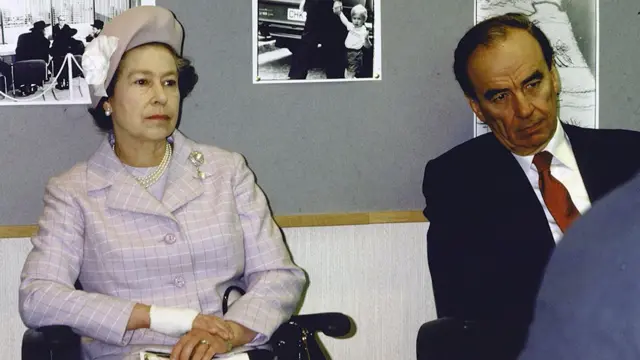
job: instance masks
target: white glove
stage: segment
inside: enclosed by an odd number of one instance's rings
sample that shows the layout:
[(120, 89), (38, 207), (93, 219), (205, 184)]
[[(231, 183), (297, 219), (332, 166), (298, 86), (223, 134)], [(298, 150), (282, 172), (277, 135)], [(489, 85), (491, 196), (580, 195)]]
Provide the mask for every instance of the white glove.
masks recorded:
[(150, 329), (163, 334), (174, 337), (179, 337), (192, 329), (193, 322), (199, 313), (198, 311), (191, 309), (176, 308), (155, 306), (151, 306), (150, 311)]

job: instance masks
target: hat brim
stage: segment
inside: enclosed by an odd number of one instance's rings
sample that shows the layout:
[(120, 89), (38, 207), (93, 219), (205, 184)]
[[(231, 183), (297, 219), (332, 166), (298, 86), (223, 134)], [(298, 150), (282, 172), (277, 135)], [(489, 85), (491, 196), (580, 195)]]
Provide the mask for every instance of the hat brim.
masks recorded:
[(48, 27), (52, 25), (51, 24), (47, 24), (45, 23), (43, 27), (39, 28), (41, 27), (35, 27), (35, 26), (30, 29), (30, 31), (36, 29), (41, 29), (43, 30)]

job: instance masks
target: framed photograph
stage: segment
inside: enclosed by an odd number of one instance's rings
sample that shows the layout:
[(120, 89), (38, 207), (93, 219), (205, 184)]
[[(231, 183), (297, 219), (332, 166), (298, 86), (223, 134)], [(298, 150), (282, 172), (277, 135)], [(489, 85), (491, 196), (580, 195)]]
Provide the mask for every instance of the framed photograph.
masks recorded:
[(332, 1), (306, 0), (253, 0), (253, 84), (315, 82), (358, 81), (372, 81), (381, 80), (381, 25), (380, 0), (354, 0)]
[(89, 89), (83, 75), (81, 61), (85, 46), (99, 35), (104, 25), (117, 15), (129, 8), (142, 5), (156, 5), (154, 0), (0, 0), (0, 106), (15, 105), (48, 105), (91, 104)]
[[(546, 1), (524, 0), (475, 0), (474, 18), (477, 23), (489, 17), (511, 12), (525, 13), (545, 33), (554, 48), (555, 56), (555, 66), (559, 74), (561, 89), (559, 97), (559, 117), (562, 122), (589, 128), (599, 128), (598, 107), (599, 69), (599, 0), (551, 0)], [(489, 128), (474, 115), (474, 137), (490, 132)]]

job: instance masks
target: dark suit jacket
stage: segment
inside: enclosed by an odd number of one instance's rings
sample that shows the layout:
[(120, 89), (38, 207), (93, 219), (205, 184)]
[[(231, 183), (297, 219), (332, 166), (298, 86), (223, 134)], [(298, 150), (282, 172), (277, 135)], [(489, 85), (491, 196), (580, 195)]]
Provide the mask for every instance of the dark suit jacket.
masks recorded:
[[(462, 144), (428, 163), (425, 170), (423, 192), (426, 199), (425, 215), (430, 222), (427, 238), (428, 257), (438, 315), (477, 321), (490, 327), (484, 344), (501, 350), (500, 358), (511, 359), (520, 351), (526, 338), (526, 331), (531, 320), (535, 298), (547, 262), (555, 243), (544, 212), (524, 172), (512, 154), (497, 141), (493, 134), (486, 134)], [(588, 194), (592, 203), (631, 177), (640, 167), (640, 158), (634, 155), (640, 151), (640, 133), (626, 130), (595, 130), (563, 125), (570, 142)]]
[(63, 26), (60, 26), (60, 24), (55, 24), (52, 28), (52, 40), (54, 40), (58, 37), (57, 36), (61, 31), (64, 27), (69, 27), (68, 23)]
[(16, 61), (40, 59), (48, 63), (49, 57), (50, 42), (41, 32), (35, 31), (21, 34), (18, 38), (16, 49)]

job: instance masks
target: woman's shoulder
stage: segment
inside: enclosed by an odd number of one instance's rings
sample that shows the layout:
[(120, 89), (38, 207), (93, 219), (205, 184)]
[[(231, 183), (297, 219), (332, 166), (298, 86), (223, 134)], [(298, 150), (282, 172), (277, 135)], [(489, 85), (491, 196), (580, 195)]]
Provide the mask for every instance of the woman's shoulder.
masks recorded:
[(219, 166), (236, 166), (239, 161), (244, 161), (243, 155), (237, 152), (225, 149), (214, 145), (192, 142), (191, 147), (191, 154), (198, 152), (202, 153), (204, 157), (205, 163), (211, 164)]
[(87, 162), (80, 162), (75, 165), (71, 168), (61, 173), (55, 175), (49, 179), (47, 186), (49, 187), (54, 186), (61, 189), (66, 190), (70, 192), (74, 192), (86, 188), (87, 170)]

